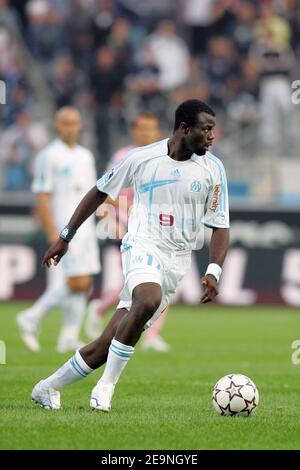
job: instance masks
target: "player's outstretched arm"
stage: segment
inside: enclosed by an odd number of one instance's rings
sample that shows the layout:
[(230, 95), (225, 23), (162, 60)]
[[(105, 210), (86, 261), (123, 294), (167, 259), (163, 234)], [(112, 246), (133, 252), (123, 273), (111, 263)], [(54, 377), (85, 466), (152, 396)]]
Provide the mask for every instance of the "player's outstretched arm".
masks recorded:
[[(94, 186), (84, 197), (79, 204), (66, 227), (67, 230), (74, 236), (77, 230), (88, 217), (89, 217), (96, 211), (97, 207), (103, 203), (107, 197), (107, 195), (97, 189), (97, 186)], [(69, 240), (59, 237), (55, 243), (51, 245), (45, 254), (41, 265), (45, 266), (50, 267), (53, 261), (56, 266), (62, 257), (67, 252)]]
[[(212, 301), (218, 294), (218, 278), (221, 273), (221, 268), (223, 264), (228, 248), (229, 244), (229, 228), (214, 228), (213, 231), (210, 243), (210, 266), (212, 266), (211, 272), (215, 270), (215, 274), (209, 273), (207, 272), (205, 276), (201, 279), (201, 283), (204, 287), (204, 291), (200, 301), (200, 303), (206, 303)], [(218, 271), (218, 266), (219, 268), (219, 274)]]

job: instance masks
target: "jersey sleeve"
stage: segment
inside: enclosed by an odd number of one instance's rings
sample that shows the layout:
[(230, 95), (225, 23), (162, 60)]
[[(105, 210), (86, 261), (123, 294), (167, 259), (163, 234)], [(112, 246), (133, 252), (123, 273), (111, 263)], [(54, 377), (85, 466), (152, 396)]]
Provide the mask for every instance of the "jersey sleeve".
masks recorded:
[(223, 165), (219, 159), (216, 163), (215, 171), (213, 173), (212, 184), (209, 191), (205, 206), (203, 221), (204, 225), (213, 228), (229, 228), (230, 224), (229, 219), (229, 208), (228, 193), (227, 180), (225, 170)]
[(51, 156), (48, 152), (42, 150), (36, 157), (34, 165), (34, 173), (32, 185), (32, 191), (35, 193), (52, 193), (54, 185), (53, 164)]
[(135, 151), (130, 151), (123, 159), (119, 164), (113, 167), (104, 174), (97, 182), (97, 186), (98, 190), (110, 196), (114, 200), (116, 200), (121, 190), (124, 188), (133, 187), (133, 176), (135, 168), (136, 156)]

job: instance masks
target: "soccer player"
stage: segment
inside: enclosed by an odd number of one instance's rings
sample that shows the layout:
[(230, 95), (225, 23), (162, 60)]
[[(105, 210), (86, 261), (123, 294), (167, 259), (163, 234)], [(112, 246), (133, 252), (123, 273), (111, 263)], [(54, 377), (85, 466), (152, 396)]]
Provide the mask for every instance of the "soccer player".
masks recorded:
[[(123, 280), (122, 273), (119, 272), (121, 268), (119, 244), (111, 243), (104, 253), (103, 285), (109, 284), (107, 291), (98, 299), (90, 302), (85, 329), (87, 336), (92, 340), (96, 339), (102, 330), (103, 319), (109, 308), (117, 304), (119, 299), (119, 295), (122, 288)], [(120, 163), (128, 154), (134, 148), (148, 145), (160, 139), (161, 133), (159, 121), (156, 114), (143, 112), (136, 116), (131, 125), (131, 134), (133, 141), (133, 145), (129, 145), (117, 151), (112, 158), (109, 167), (113, 167)], [(117, 224), (115, 232), (117, 236), (121, 232), (126, 233), (128, 220), (128, 211), (131, 207), (133, 203), (133, 188), (126, 188), (121, 191), (116, 202), (107, 197), (105, 204), (112, 204), (115, 208), (111, 218), (111, 225)], [(160, 335), (167, 313), (167, 308), (151, 327), (147, 329), (144, 335), (142, 345), (142, 349), (150, 349), (161, 352), (168, 352), (171, 348), (163, 339)], [(116, 280), (120, 278), (121, 286)]]
[[(53, 243), (71, 215), (74, 209), (88, 190), (96, 181), (94, 158), (90, 151), (77, 143), (81, 128), (81, 118), (79, 113), (74, 107), (64, 107), (57, 112), (55, 118), (55, 127), (58, 137), (37, 155), (32, 189), (37, 195), (37, 213), (46, 233), (49, 244)], [(18, 315), (17, 321), (23, 341), (32, 350), (37, 352), (40, 348), (38, 333), (41, 319), (57, 305), (61, 305), (63, 310), (63, 323), (57, 343), (57, 350), (61, 352), (74, 351), (80, 346), (79, 335), (86, 307), (87, 295), (92, 283), (92, 275), (98, 273), (100, 269), (98, 248), (94, 221), (92, 217), (85, 225), (61, 264), (62, 270), (58, 273), (59, 277), (44, 293), (33, 306)]]
[(218, 292), (218, 283), (229, 242), (229, 218), (226, 176), (223, 165), (208, 149), (213, 141), (213, 132), (216, 122), (215, 113), (208, 105), (198, 100), (188, 100), (180, 104), (175, 113), (174, 131), (172, 137), (145, 147), (135, 149), (117, 166), (107, 172), (87, 194), (80, 203), (56, 243), (49, 248), (44, 257), (43, 264), (49, 268), (54, 261), (55, 266), (67, 252), (71, 240), (80, 226), (108, 196), (115, 200), (122, 188), (134, 186), (134, 203), (130, 215), (127, 233), (123, 239), (121, 249), (125, 281), (116, 312), (99, 339), (76, 351), (75, 355), (53, 374), (36, 385), (32, 392), (32, 399), (47, 409), (60, 409), (60, 389), (69, 384), (76, 382), (106, 363), (103, 374), (91, 393), (90, 405), (92, 409), (109, 412), (115, 387), (126, 365), (134, 353), (134, 348), (144, 329), (151, 325), (166, 307), (179, 282), (189, 268), (192, 248), (200, 248), (203, 223), (212, 228), (210, 247), (210, 262), (202, 280), (203, 292), (200, 302), (205, 303), (214, 299)]

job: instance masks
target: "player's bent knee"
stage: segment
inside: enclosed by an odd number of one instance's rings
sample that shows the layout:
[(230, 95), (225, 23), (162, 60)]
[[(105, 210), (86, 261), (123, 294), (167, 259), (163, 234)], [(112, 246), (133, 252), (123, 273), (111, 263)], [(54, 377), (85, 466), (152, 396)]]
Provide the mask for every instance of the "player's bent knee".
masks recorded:
[(134, 316), (135, 324), (143, 326), (153, 315), (159, 307), (161, 300), (162, 296), (161, 289), (160, 285), (156, 283), (144, 283), (135, 287), (133, 291), (133, 302), (131, 311)]
[(161, 297), (156, 297), (158, 298), (146, 298), (137, 300), (134, 304), (134, 314), (136, 322), (141, 324), (144, 325), (146, 321), (147, 321), (151, 318), (158, 308), (161, 302)]

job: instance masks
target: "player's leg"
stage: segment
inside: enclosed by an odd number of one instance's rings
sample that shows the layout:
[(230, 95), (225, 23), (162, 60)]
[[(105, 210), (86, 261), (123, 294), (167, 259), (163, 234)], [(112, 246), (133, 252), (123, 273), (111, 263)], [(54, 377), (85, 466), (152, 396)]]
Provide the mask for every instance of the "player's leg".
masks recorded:
[(106, 363), (110, 345), (112, 340), (116, 334), (117, 328), (120, 322), (123, 317), (128, 315), (128, 310), (125, 308), (121, 308), (116, 310), (115, 314), (114, 314), (102, 333), (101, 336), (96, 339), (88, 344), (82, 347), (79, 352), (86, 363), (94, 370), (100, 367)]
[[(151, 266), (149, 262), (149, 255), (141, 250), (136, 251), (126, 250), (123, 256), (124, 273), (133, 269), (141, 272), (126, 280), (118, 310), (107, 327), (100, 339), (76, 352), (73, 357), (51, 376), (37, 384), (32, 393), (32, 398), (43, 406), (47, 403), (47, 407), (51, 408), (51, 395), (58, 393), (57, 390), (86, 376), (96, 368), (100, 366), (107, 360), (102, 382), (98, 383), (91, 395), (96, 399), (91, 402), (92, 407), (105, 410), (109, 410), (114, 387), (124, 367), (134, 352), (134, 345), (138, 340), (148, 319), (152, 317), (160, 304), (161, 300), (160, 273), (160, 264), (154, 256), (150, 256)], [(100, 394), (104, 402), (100, 402)], [(128, 262), (131, 258), (132, 263)]]
[(168, 308), (166, 308), (157, 319), (150, 328), (146, 330), (143, 336), (142, 343), (142, 350), (153, 350), (159, 352), (167, 352), (171, 350), (170, 345), (166, 343), (164, 339), (160, 335), (160, 334), (165, 323), (168, 312)]
[(60, 305), (67, 294), (68, 290), (65, 280), (65, 277), (60, 265), (55, 269), (49, 270), (50, 276), (48, 276), (48, 286), (44, 292), (31, 307), (21, 312), (17, 316), (17, 322), (20, 332), (21, 337), (28, 348), (35, 352), (40, 351), (40, 346), (38, 337), (40, 324), (41, 320), (56, 307)]
[(160, 285), (155, 283), (145, 283), (134, 287), (132, 307), (129, 312), (125, 309), (118, 309), (106, 328), (101, 337), (75, 353), (75, 355), (53, 374), (49, 377), (39, 382), (33, 389), (32, 398), (43, 407), (51, 409), (59, 408), (59, 390), (65, 386), (75, 382), (85, 377), (107, 361), (106, 367), (103, 375), (92, 392), (91, 407), (105, 411), (109, 411), (114, 388), (125, 366), (133, 354), (135, 345), (139, 338), (147, 321), (151, 318), (160, 305), (161, 299), (161, 292)]
[(62, 304), (63, 314), (63, 322), (57, 343), (57, 352), (66, 352), (76, 350), (80, 345), (79, 336), (85, 312), (87, 300), (87, 296), (92, 283), (92, 277), (89, 275), (78, 276), (68, 277), (67, 281), (68, 293), (63, 300)]
[(80, 349), (80, 353), (84, 361), (93, 369), (97, 369), (106, 362), (111, 343), (114, 338), (119, 342), (124, 341), (132, 348), (136, 344), (144, 329), (145, 324), (153, 315), (158, 308), (161, 302), (161, 289), (159, 284), (153, 283), (144, 283), (136, 286), (133, 292), (133, 301), (130, 310), (123, 308), (118, 309), (108, 324), (101, 336), (97, 339)]
[[(154, 282), (147, 282), (136, 285), (132, 291), (132, 304), (129, 312), (122, 317), (117, 327), (116, 333), (110, 344), (106, 365), (102, 376), (92, 391), (90, 404), (92, 408), (103, 411), (109, 411), (111, 407), (111, 402), (115, 386), (120, 378), (121, 374), (134, 352), (134, 347), (141, 335), (147, 322), (156, 312), (161, 304), (162, 294), (160, 285)], [(100, 357), (95, 354), (93, 365), (98, 366)]]
[(145, 282), (135, 286), (132, 290), (132, 305), (128, 314), (129, 315), (123, 317), (118, 326), (115, 337), (119, 341), (134, 347), (139, 339), (148, 320), (152, 317), (159, 307), (162, 298), (161, 285), (155, 282)]
[(32, 392), (32, 399), (46, 409), (56, 409), (60, 408), (60, 390), (64, 387), (80, 380), (84, 378), (96, 369), (106, 362), (110, 344), (116, 332), (118, 324), (123, 317), (128, 314), (128, 310), (124, 309), (118, 309), (111, 319), (100, 338), (83, 347), (79, 352), (79, 350), (65, 363), (56, 371), (51, 375), (45, 379), (40, 381), (34, 388)]
[(114, 337), (111, 341), (105, 369), (102, 376), (92, 391), (90, 404), (92, 408), (98, 409), (104, 411), (109, 411), (111, 406), (111, 402), (115, 386), (118, 381), (123, 370), (134, 352), (134, 347), (146, 325), (149, 319), (153, 317), (154, 313), (158, 310), (162, 300), (162, 292), (161, 285), (162, 281), (163, 261), (150, 250), (137, 246), (133, 247), (123, 241), (121, 249), (123, 270), (125, 281), (124, 287), (121, 293), (120, 298), (119, 308), (125, 307), (129, 312), (120, 320)]

